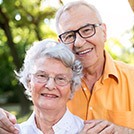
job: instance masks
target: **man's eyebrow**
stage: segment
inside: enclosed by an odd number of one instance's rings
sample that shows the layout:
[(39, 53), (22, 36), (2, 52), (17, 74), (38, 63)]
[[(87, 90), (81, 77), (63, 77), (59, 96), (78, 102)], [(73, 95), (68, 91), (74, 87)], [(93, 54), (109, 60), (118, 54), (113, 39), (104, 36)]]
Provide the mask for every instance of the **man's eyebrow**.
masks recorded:
[(93, 24), (88, 23), (84, 25), (75, 30), (69, 30), (60, 34), (61, 35), (66, 34), (72, 32), (74, 32), (86, 26), (91, 25)]

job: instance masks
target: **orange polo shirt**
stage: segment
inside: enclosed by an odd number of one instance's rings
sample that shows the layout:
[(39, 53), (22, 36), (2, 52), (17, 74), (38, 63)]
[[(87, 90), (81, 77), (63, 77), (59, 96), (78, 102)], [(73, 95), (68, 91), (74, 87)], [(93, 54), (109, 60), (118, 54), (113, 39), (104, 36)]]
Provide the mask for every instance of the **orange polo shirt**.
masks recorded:
[(103, 76), (95, 83), (92, 93), (92, 95), (83, 80), (82, 83), (82, 88), (77, 91), (76, 91), (74, 96), (72, 100), (68, 102), (68, 106), (70, 110), (73, 114), (77, 115), (85, 120), (96, 119), (101, 119), (108, 120), (118, 125), (123, 126), (129, 127), (134, 129), (134, 66), (125, 64), (125, 63), (117, 61), (114, 61), (107, 52), (105, 52), (106, 60)]

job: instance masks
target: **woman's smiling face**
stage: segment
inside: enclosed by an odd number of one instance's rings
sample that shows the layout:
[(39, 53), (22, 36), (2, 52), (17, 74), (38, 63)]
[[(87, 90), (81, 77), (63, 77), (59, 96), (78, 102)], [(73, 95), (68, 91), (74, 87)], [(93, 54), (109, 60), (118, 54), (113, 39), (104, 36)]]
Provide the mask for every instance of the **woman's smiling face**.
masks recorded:
[(61, 109), (66, 107), (66, 104), (70, 96), (71, 90), (71, 82), (68, 82), (66, 85), (62, 86), (56, 84), (54, 78), (58, 75), (59, 75), (64, 78), (64, 77), (69, 81), (71, 80), (72, 76), (72, 71), (71, 69), (66, 67), (61, 61), (52, 58), (48, 58), (44, 57), (46, 58), (40, 58), (35, 61), (34, 69), (34, 74), (35, 74), (42, 78), (43, 77), (47, 74), (49, 77), (48, 81), (46, 83), (42, 83), (38, 81), (38, 78), (35, 78), (35, 75), (31, 75), (31, 80), (29, 84), (29, 87), (31, 91), (32, 99), (33, 103), (35, 107), (40, 108), (46, 110), (52, 110)]

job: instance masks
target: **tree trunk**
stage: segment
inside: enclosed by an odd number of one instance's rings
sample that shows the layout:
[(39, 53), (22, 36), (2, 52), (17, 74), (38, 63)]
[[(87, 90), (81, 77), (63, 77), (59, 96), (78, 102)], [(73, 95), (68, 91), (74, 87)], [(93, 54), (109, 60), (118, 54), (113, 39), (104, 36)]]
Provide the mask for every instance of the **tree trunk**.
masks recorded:
[[(0, 21), (0, 26), (4, 31), (7, 38), (7, 45), (9, 46), (12, 57), (13, 57), (13, 61), (16, 67), (17, 72), (20, 68), (21, 66), (21, 65), (17, 51), (15, 47), (15, 43), (13, 41), (12, 35), (9, 24), (9, 20), (5, 13), (1, 11), (3, 10), (0, 8), (0, 17), (2, 17)], [(27, 100), (25, 94), (24, 96), (24, 91), (22, 87), (23, 86), (18, 85), (18, 88), (17, 93), (19, 97), (20, 107), (21, 107), (20, 114), (24, 114), (23, 115), (29, 112), (30, 108), (30, 102)]]

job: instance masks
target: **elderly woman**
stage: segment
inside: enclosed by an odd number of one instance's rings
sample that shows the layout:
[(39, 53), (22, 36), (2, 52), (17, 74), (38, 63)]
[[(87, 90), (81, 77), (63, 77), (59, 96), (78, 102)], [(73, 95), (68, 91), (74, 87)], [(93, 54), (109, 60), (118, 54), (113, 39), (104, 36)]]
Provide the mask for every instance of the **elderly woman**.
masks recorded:
[(80, 84), (81, 75), (82, 71), (82, 67), (81, 63), (77, 60), (71, 51), (64, 45), (51, 40), (44, 40), (35, 44), (27, 51), (23, 67), (19, 73), (17, 74), (20, 82), (23, 84), (26, 89), (26, 93), (29, 97), (29, 98), (33, 103), (34, 107), (34, 111), (28, 120), (18, 125), (19, 129), (20, 129), (20, 133), (25, 134), (75, 134), (80, 132), (83, 127), (83, 120), (76, 116), (70, 113), (66, 106), (66, 104), (72, 97), (75, 91)]

